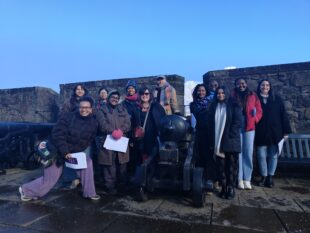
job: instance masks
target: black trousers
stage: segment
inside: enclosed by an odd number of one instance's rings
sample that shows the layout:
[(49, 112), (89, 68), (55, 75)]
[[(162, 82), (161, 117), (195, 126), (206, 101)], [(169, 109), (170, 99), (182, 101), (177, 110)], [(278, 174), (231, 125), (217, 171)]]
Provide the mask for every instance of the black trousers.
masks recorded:
[(222, 187), (231, 186), (235, 187), (237, 177), (238, 169), (238, 153), (225, 153), (225, 158), (220, 158), (222, 157), (216, 156), (216, 158), (217, 166), (219, 170), (220, 181), (222, 185)]

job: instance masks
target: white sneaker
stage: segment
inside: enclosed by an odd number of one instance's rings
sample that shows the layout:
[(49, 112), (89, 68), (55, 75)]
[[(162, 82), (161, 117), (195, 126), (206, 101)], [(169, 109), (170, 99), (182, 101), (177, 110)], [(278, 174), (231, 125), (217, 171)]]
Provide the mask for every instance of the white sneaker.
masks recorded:
[(28, 201), (32, 200), (32, 198), (26, 197), (24, 193), (23, 192), (21, 185), (19, 188), (20, 197), (22, 201)]
[(246, 181), (242, 182), (244, 183), (244, 189), (249, 190), (253, 189), (252, 188), (251, 183), (250, 181)]
[(100, 196), (96, 194), (95, 196), (89, 198), (92, 200), (96, 200), (94, 201), (100, 200), (101, 197)]
[(244, 185), (244, 181), (243, 180), (239, 180), (238, 185), (238, 189), (244, 189), (245, 188)]
[(74, 179), (76, 180), (73, 180), (70, 186), (70, 188), (71, 190), (76, 189), (79, 184), (80, 184), (80, 180), (78, 179)]

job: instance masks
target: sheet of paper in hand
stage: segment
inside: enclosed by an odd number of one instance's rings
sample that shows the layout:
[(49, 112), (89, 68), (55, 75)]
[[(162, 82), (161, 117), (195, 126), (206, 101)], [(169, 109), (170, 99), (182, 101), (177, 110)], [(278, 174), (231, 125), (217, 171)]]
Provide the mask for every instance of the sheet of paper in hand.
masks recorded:
[(130, 138), (124, 137), (119, 138), (121, 139), (115, 140), (111, 135), (107, 135), (106, 139), (104, 143), (103, 147), (109, 150), (118, 151), (116, 152), (121, 152), (125, 153), (127, 150), (129, 139)]
[(71, 158), (65, 161), (66, 168), (67, 167), (74, 169), (86, 169), (87, 167), (86, 157), (86, 153), (82, 152), (77, 152), (79, 153), (71, 153)]

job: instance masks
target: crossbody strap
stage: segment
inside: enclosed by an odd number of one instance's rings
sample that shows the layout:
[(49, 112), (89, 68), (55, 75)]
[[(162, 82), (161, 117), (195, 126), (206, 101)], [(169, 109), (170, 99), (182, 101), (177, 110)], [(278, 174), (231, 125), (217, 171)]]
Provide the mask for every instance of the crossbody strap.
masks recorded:
[(145, 130), (145, 128), (148, 117), (151, 107), (151, 104), (147, 112), (144, 122), (143, 127), (144, 132)]

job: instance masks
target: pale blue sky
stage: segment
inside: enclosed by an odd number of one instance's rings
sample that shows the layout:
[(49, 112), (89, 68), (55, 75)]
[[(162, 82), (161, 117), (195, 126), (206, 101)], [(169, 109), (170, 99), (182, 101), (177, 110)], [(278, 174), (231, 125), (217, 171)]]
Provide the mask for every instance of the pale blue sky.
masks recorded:
[(44, 86), (59, 90), (58, 84), (84, 81), (147, 76), (162, 74), (177, 74), (183, 76), (188, 80), (202, 81), (202, 75), (208, 71), (222, 69), (228, 66), (245, 67), (310, 61), (310, 0), (301, 0), (219, 1), (147, 0), (80, 1), (16, 0), (0, 0), (0, 89), (30, 86)]

